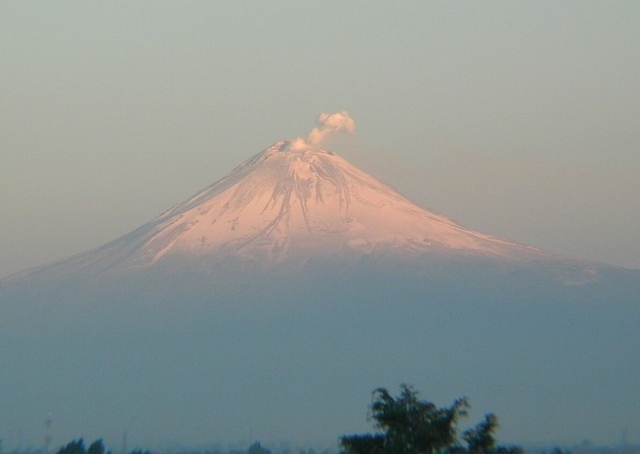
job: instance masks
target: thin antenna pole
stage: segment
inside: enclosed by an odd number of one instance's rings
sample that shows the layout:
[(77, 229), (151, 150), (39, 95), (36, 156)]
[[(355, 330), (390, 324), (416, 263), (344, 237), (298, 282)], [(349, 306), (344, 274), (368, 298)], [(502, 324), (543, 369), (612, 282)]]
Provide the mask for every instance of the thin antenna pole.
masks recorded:
[(123, 434), (121, 452), (121, 454), (127, 454), (127, 432), (125, 431), (124, 430)]
[(51, 413), (49, 413), (45, 421), (45, 427), (44, 452), (45, 454), (49, 454), (49, 451), (52, 440), (53, 440), (51, 432), (52, 422), (53, 422)]

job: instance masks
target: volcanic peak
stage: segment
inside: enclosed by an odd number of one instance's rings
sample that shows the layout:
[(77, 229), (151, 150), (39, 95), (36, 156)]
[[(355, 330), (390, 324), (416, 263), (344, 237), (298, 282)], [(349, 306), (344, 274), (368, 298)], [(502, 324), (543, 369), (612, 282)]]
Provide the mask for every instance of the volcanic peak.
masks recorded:
[(422, 260), (448, 260), (452, 257), (468, 257), (524, 261), (543, 259), (549, 255), (537, 249), (466, 229), (443, 215), (421, 208), (387, 185), (357, 168), (335, 153), (316, 147), (301, 138), (277, 142), (240, 165), (225, 177), (132, 232), (101, 247), (56, 264), (52, 268), (84, 271), (94, 274), (151, 268), (157, 265), (177, 262), (201, 269), (210, 270), (229, 258), (249, 261), (262, 266), (289, 264), (294, 266), (318, 260), (358, 261), (365, 257)]

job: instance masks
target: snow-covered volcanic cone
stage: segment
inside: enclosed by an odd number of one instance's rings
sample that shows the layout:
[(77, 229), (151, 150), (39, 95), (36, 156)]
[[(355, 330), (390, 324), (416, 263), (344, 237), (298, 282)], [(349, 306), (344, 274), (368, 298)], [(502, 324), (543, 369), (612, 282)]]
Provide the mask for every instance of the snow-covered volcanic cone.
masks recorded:
[(412, 257), (423, 254), (434, 256), (446, 254), (479, 255), (504, 259), (525, 259), (545, 256), (541, 251), (464, 228), (446, 217), (422, 208), (405, 198), (389, 186), (360, 170), (335, 153), (319, 148), (292, 146), (292, 140), (276, 143), (242, 164), (225, 177), (131, 233), (104, 246), (55, 265), (71, 269), (90, 268), (95, 272), (102, 270), (123, 271), (147, 268), (168, 259), (186, 260), (190, 257), (197, 259), (201, 267), (215, 264), (231, 256), (251, 260), (262, 265), (305, 262), (310, 259), (334, 259), (354, 261), (368, 255), (399, 256)]
[[(298, 138), (278, 142), (244, 162), (225, 177), (132, 232), (103, 246), (60, 262), (16, 275), (11, 280), (27, 277), (64, 278), (80, 274), (84, 277), (109, 276), (161, 269), (165, 272), (202, 272), (210, 275), (229, 272), (231, 262), (262, 269), (289, 267), (300, 268), (310, 262), (363, 263), (382, 263), (381, 267), (397, 262), (429, 264), (458, 260), (487, 261), (505, 266), (559, 259), (532, 247), (522, 245), (465, 228), (446, 217), (418, 206), (387, 185), (357, 168), (338, 155), (320, 147), (325, 135), (344, 129), (352, 132), (355, 126), (346, 111), (330, 115), (321, 114), (318, 125), (306, 139)], [(589, 279), (589, 275), (580, 275), (577, 280)]]
[(225, 178), (165, 213), (143, 228), (147, 233), (140, 232), (142, 242), (134, 262), (144, 267), (172, 254), (236, 255), (277, 262), (314, 256), (360, 256), (374, 252), (405, 253), (419, 253), (443, 249), (465, 253), (477, 253), (508, 257), (536, 253), (535, 250), (463, 228), (447, 218), (424, 209), (409, 201), (393, 189), (355, 167), (336, 154), (322, 149), (292, 149), (290, 141), (276, 143), (240, 166)]

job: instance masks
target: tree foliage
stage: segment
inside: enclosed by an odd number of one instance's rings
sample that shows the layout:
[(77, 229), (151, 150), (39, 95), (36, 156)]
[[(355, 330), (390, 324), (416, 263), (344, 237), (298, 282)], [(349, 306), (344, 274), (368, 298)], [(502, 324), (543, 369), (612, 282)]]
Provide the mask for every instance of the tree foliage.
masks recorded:
[(248, 454), (271, 454), (270, 450), (263, 447), (262, 447), (260, 442), (255, 442), (249, 447)]
[(94, 441), (87, 450), (85, 447), (84, 441), (81, 437), (80, 439), (71, 441), (67, 445), (62, 447), (58, 450), (57, 454), (105, 454), (105, 449), (103, 441), (101, 439)]
[(95, 441), (91, 444), (87, 450), (87, 454), (105, 454), (105, 447), (103, 442), (101, 439)]
[(74, 440), (70, 442), (65, 446), (60, 448), (57, 454), (86, 454), (86, 449), (84, 444), (84, 440), (81, 438), (78, 440)]
[(373, 421), (377, 432), (373, 434), (349, 435), (341, 437), (340, 443), (346, 454), (404, 454), (461, 453), (486, 454), (497, 453), (522, 453), (521, 449), (517, 448), (497, 446), (497, 441), (493, 435), (498, 427), (497, 417), (489, 413), (482, 422), (461, 434), (466, 446), (460, 444), (458, 424), (461, 419), (467, 416), (468, 402), (466, 398), (457, 399), (451, 406), (439, 408), (434, 404), (419, 398), (419, 393), (410, 386), (401, 384), (401, 393), (395, 398), (384, 388), (379, 388), (373, 391), (370, 417)]
[(476, 453), (492, 452), (495, 449), (497, 442), (493, 435), (495, 431), (499, 427), (497, 417), (493, 414), (487, 414), (484, 421), (480, 423), (473, 428), (466, 430), (461, 437), (467, 442), (469, 452)]

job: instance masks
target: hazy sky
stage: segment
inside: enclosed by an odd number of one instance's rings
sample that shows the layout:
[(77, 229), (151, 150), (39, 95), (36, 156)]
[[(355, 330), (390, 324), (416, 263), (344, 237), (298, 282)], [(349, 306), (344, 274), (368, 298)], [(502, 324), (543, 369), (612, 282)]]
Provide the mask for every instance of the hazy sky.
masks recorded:
[(640, 2), (342, 2), (257, 1), (251, 2), (1, 2), (0, 7), (0, 277), (97, 246), (130, 231), (225, 175), (239, 163), (279, 140), (305, 135), (319, 113), (347, 110), (356, 122), (357, 135), (334, 141), (332, 149), (426, 207), (448, 215), (465, 226), (573, 257), (640, 269)]

